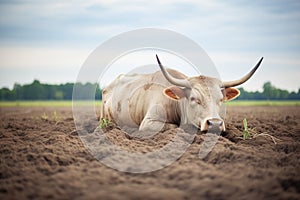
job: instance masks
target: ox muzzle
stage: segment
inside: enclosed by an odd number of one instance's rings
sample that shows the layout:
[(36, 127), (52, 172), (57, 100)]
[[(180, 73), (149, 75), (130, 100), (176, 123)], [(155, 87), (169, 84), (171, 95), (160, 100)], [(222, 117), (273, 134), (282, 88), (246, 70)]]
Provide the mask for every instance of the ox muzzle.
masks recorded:
[(201, 126), (201, 131), (207, 131), (211, 133), (221, 134), (221, 132), (225, 132), (225, 127), (224, 120), (220, 118), (209, 118), (205, 119)]

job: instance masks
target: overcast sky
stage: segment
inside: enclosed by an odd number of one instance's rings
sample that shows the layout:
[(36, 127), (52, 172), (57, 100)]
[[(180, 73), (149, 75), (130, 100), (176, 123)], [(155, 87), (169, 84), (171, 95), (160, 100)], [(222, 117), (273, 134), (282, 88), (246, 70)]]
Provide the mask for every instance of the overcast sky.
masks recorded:
[(0, 87), (12, 87), (15, 82), (23, 84), (38, 79), (42, 82), (57, 83), (74, 82), (82, 65), (90, 53), (103, 42), (118, 34), (135, 29), (148, 27), (168, 29), (185, 35), (199, 44), (208, 54), (218, 69), (222, 79), (226, 80), (235, 79), (249, 71), (262, 56), (265, 58), (263, 64), (251, 80), (242, 86), (249, 90), (260, 90), (264, 82), (271, 81), (275, 86), (292, 91), (297, 91), (300, 86), (299, 74), (300, 70), (300, 1), (294, 0), (251, 1), (247, 0), (242, 1), (193, 0), (179, 1), (175, 0), (127, 1), (99, 1), (93, 0), (79, 1), (61, 0), (57, 1), (49, 0), (0, 0)]

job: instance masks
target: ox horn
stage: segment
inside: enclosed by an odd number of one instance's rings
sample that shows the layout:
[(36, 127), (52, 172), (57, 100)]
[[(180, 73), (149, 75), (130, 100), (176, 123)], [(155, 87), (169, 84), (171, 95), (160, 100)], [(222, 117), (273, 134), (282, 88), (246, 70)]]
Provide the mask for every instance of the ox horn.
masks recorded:
[(262, 57), (253, 69), (247, 74), (243, 77), (237, 80), (231, 81), (223, 82), (223, 87), (228, 88), (228, 87), (232, 87), (240, 85), (247, 81), (247, 80), (251, 78), (252, 74), (253, 75), (260, 65), (263, 59), (263, 57)]
[(161, 63), (157, 55), (156, 54), (156, 58), (160, 68), (163, 74), (168, 81), (172, 84), (182, 87), (191, 88), (190, 82), (185, 79), (178, 79), (171, 76), (164, 67)]

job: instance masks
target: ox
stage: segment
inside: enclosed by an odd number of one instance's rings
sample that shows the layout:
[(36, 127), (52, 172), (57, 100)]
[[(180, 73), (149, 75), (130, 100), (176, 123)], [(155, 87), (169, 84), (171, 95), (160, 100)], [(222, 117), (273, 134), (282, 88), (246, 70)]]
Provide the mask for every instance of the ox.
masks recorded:
[(139, 128), (140, 131), (161, 131), (177, 127), (184, 124), (191, 124), (203, 131), (208, 130), (209, 125), (216, 125), (221, 131), (225, 131), (225, 125), (223, 120), (220, 116), (220, 108), (222, 103), (233, 99), (240, 95), (240, 91), (234, 87), (246, 82), (255, 72), (261, 63), (263, 57), (250, 72), (243, 77), (237, 80), (227, 82), (223, 82), (218, 79), (201, 75), (193, 77), (188, 77), (178, 71), (170, 69), (166, 69), (161, 63), (157, 55), (156, 56), (157, 61), (161, 70), (150, 74), (141, 74), (121, 75), (105, 88), (102, 93), (103, 101), (101, 111), (101, 117), (111, 121), (122, 127)]

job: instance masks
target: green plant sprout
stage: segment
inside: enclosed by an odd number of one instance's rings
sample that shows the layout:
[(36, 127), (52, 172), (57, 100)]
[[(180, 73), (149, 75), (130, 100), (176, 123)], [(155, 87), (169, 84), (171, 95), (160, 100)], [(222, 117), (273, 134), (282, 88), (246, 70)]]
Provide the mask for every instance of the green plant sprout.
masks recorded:
[(105, 118), (102, 118), (100, 121), (100, 126), (99, 124), (100, 128), (105, 128), (110, 125), (112, 125), (112, 122)]
[(48, 120), (48, 117), (45, 112), (44, 112), (42, 116), (41, 115), (41, 119), (46, 120)]
[(243, 139), (245, 140), (249, 138), (250, 134), (248, 129), (248, 125), (247, 120), (245, 117), (243, 120), (244, 129), (243, 132)]
[(246, 118), (244, 118), (243, 123), (244, 128), (243, 133), (243, 140), (252, 139), (253, 139), (257, 137), (262, 136), (266, 138), (267, 137), (271, 138), (275, 145), (276, 144), (277, 144), (276, 140), (280, 141), (281, 140), (271, 135), (266, 132), (261, 133), (257, 133), (255, 130), (255, 128), (250, 129), (249, 127), (248, 129), (248, 123)]
[(56, 111), (53, 112), (53, 117), (56, 122), (57, 122), (61, 119), (60, 118)]

